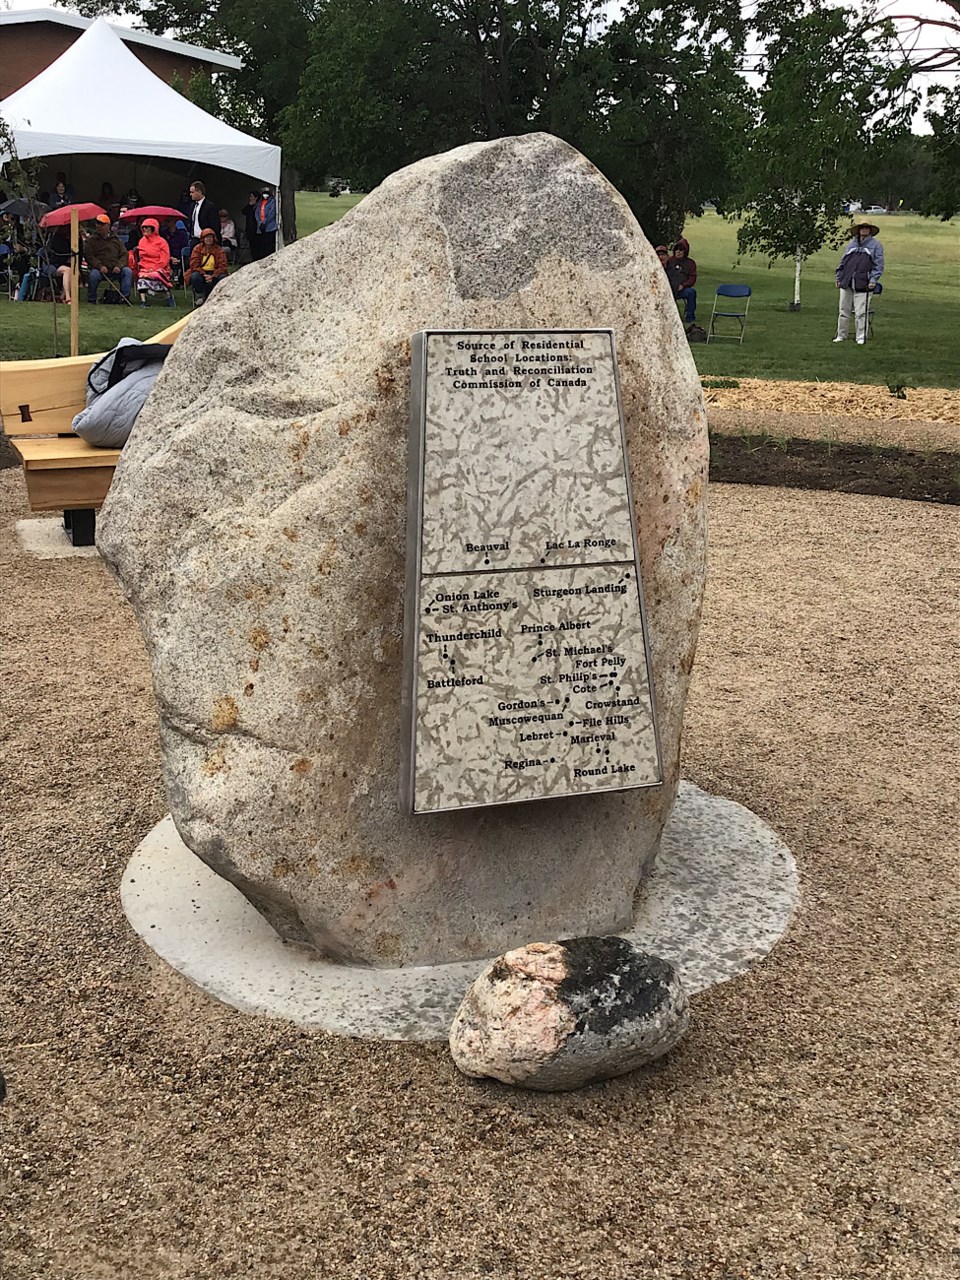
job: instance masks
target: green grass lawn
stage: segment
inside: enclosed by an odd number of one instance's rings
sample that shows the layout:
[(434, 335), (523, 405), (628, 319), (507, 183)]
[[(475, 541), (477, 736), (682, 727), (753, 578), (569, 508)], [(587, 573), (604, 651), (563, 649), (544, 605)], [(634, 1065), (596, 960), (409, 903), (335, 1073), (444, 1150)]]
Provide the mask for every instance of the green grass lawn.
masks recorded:
[(823, 250), (803, 265), (800, 312), (787, 310), (793, 296), (793, 264), (781, 261), (771, 268), (766, 259), (750, 256), (737, 261), (736, 225), (710, 213), (688, 221), (685, 233), (698, 266), (698, 321), (706, 329), (718, 283), (747, 283), (753, 289), (744, 344), (726, 341), (691, 347), (700, 373), (706, 375), (960, 387), (960, 218), (947, 224), (911, 215), (877, 217), (886, 260), (883, 295), (877, 299), (873, 341), (860, 348), (852, 340), (834, 346), (838, 299), (833, 277), (839, 251)]
[(331, 197), (325, 193), (311, 192), (298, 192), (296, 196), (298, 235), (303, 237), (331, 224), (356, 205), (363, 197), (359, 194)]
[[(686, 231), (698, 269), (698, 322), (707, 327), (715, 289), (720, 282), (747, 283), (754, 289), (744, 345), (726, 341), (691, 347), (699, 370), (703, 375), (960, 387), (960, 270), (960, 218), (946, 224), (908, 215), (879, 218), (887, 260), (883, 296), (878, 299), (874, 341), (860, 348), (853, 341), (833, 346), (838, 300), (832, 277), (838, 254), (830, 249), (809, 260), (804, 269), (801, 312), (788, 311), (793, 289), (792, 264), (781, 262), (771, 269), (763, 258), (736, 259), (736, 226), (712, 213), (689, 221)], [(52, 304), (15, 304), (0, 296), (0, 359), (35, 358), (69, 352), (69, 310), (61, 305), (57, 310), (59, 341), (54, 349)], [(148, 338), (181, 316), (191, 305), (179, 292), (177, 310), (88, 306), (81, 292), (80, 315), (80, 350), (85, 353), (108, 349), (121, 336)], [(297, 197), (299, 231), (302, 237), (330, 224), (357, 204), (362, 197), (302, 192)]]

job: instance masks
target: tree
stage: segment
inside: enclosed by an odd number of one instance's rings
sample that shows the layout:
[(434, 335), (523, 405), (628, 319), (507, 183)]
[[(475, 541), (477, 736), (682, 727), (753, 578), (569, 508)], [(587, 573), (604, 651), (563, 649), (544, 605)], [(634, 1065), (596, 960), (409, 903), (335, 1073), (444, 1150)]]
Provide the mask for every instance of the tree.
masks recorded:
[(634, 0), (603, 36), (598, 67), (602, 95), (577, 139), (624, 195), (651, 241), (672, 243), (681, 235), (686, 213), (701, 213), (705, 199), (722, 204), (730, 192), (737, 156), (750, 127), (752, 94), (737, 69), (744, 35), (739, 6), (712, 5), (656, 6)]
[(628, 199), (649, 237), (677, 237), (687, 211), (723, 194), (729, 184), (729, 156), (746, 128), (748, 91), (734, 64), (744, 36), (739, 2), (695, 0), (667, 7), (650, 0), (629, 0), (614, 22), (602, 0), (325, 0), (312, 30), (312, 48), (296, 104), (285, 113), (287, 147), (298, 166), (317, 175), (336, 171), (359, 185), (371, 186), (402, 165), (461, 143), (544, 130), (566, 139), (594, 160)]
[(762, 251), (772, 259), (791, 256), (796, 264), (793, 309), (799, 309), (802, 266), (807, 257), (824, 246), (841, 242), (839, 220), (857, 182), (867, 169), (870, 147), (906, 130), (916, 99), (909, 89), (911, 70), (897, 51), (891, 25), (879, 23), (872, 9), (828, 9), (800, 0), (781, 0), (758, 9), (758, 28), (767, 41), (763, 85), (759, 99), (759, 118), (742, 163), (739, 203), (746, 216), (737, 236), (741, 252)]
[(855, 190), (851, 191), (863, 205), (878, 204), (891, 209), (903, 208), (909, 210), (922, 211), (928, 206), (933, 188), (933, 159), (929, 138), (912, 133), (904, 133), (885, 140), (871, 151), (868, 168)]
[(933, 185), (931, 193), (922, 210), (927, 215), (937, 216), (945, 222), (960, 211), (960, 87), (948, 88), (939, 86), (929, 91), (930, 104), (925, 114), (933, 132), (930, 142), (933, 170)]

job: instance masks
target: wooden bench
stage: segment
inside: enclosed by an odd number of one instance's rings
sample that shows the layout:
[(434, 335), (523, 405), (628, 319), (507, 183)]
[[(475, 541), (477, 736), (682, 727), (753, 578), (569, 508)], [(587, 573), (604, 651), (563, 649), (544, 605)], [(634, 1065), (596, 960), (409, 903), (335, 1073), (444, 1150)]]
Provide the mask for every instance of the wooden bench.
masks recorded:
[[(33, 512), (63, 511), (65, 529), (74, 546), (91, 545), (95, 542), (95, 514), (106, 497), (121, 450), (94, 447), (71, 432), (72, 418), (85, 407), (86, 381), (89, 370), (105, 353), (78, 357), (0, 362), (0, 412), (4, 432), (22, 460), (30, 507)], [(174, 343), (188, 320), (188, 316), (149, 340), (158, 343)]]

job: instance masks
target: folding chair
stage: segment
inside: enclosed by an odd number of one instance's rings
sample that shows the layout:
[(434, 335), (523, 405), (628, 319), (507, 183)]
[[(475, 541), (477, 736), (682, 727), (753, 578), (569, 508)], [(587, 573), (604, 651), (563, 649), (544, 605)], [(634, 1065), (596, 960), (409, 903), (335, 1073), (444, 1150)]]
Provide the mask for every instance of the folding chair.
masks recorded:
[(873, 290), (868, 292), (866, 319), (867, 331), (867, 335), (868, 339), (873, 339), (874, 302), (883, 289), (882, 283), (877, 282)]
[[(722, 284), (717, 287), (714, 299), (709, 330), (707, 336), (707, 342), (716, 337), (738, 337), (734, 333), (716, 335), (715, 330), (715, 318), (732, 318), (737, 320), (739, 327), (739, 343), (742, 344), (749, 303), (752, 292), (750, 285)], [(717, 310), (717, 301), (722, 298), (744, 299), (743, 311), (723, 310)]]

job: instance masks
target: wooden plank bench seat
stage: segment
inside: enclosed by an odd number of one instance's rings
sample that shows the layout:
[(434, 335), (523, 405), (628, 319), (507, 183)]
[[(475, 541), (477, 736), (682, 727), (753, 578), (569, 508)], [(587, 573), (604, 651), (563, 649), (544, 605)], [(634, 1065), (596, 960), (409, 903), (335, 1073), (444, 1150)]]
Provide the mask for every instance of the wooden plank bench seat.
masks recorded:
[[(71, 432), (72, 419), (85, 405), (87, 372), (105, 353), (70, 358), (0, 362), (0, 414), (5, 434), (22, 461), (30, 507), (35, 512), (64, 511), (64, 527), (74, 545), (92, 545), (95, 539), (95, 514), (106, 497), (121, 450), (94, 447)], [(176, 342), (189, 316), (149, 340), (158, 343)]]

